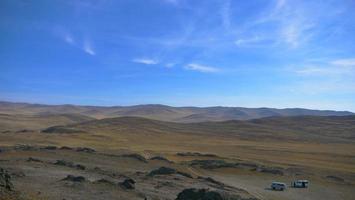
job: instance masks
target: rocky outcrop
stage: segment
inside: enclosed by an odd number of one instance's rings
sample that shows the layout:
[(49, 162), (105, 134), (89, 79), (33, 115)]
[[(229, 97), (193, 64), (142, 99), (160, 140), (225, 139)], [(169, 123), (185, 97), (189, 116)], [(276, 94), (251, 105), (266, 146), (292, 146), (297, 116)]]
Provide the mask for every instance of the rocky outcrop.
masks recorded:
[(0, 190), (11, 191), (15, 190), (14, 189), (14, 187), (11, 181), (11, 177), (9, 173), (5, 170), (2, 168), (0, 168)]

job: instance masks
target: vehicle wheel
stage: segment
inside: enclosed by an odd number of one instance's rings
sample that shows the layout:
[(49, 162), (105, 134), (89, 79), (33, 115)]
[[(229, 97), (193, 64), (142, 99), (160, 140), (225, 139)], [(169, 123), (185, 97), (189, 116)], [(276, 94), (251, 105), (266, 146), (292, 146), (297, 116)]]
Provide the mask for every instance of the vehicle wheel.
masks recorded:
[(277, 188), (273, 187), (272, 186), (272, 190), (275, 190)]

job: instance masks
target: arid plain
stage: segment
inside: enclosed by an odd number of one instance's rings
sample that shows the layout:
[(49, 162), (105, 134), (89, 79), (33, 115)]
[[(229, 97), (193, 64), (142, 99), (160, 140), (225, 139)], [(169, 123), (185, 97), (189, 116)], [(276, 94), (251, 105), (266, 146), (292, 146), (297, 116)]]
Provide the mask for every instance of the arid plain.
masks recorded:
[[(11, 177), (12, 191), (0, 198), (31, 199), (177, 199), (180, 192), (188, 188), (207, 189), (218, 192), (226, 199), (350, 199), (354, 196), (355, 172), (355, 116), (346, 112), (299, 110), (256, 109), (228, 108), (218, 107), (206, 109), (189, 107), (179, 108), (153, 105), (112, 108), (104, 107), (52, 106), (28, 104), (18, 104), (3, 102), (0, 106), (0, 167), (6, 170)], [(289, 188), (282, 192), (270, 190), (271, 181), (281, 181), (289, 184), (295, 179), (308, 179), (311, 186), (307, 189)], [(133, 188), (126, 187), (130, 179), (135, 182), (130, 184)], [(85, 180), (75, 180), (81, 176)]]

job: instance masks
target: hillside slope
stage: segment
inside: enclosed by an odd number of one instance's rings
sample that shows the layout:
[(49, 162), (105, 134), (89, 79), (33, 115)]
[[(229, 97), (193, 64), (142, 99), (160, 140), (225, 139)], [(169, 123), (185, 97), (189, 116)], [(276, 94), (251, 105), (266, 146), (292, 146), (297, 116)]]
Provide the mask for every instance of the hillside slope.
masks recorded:
[(234, 136), (246, 139), (259, 139), (288, 140), (319, 141), (341, 141), (345, 142), (355, 139), (355, 116), (322, 117), (308, 116), (300, 117), (272, 117), (255, 120), (241, 121), (235, 120), (220, 122), (183, 123), (167, 122), (135, 117), (128, 117), (110, 118), (98, 120), (93, 120), (66, 126), (58, 127), (58, 131), (52, 127), (50, 133), (63, 133), (63, 128), (70, 130), (77, 130), (77, 132), (105, 133), (120, 134), (181, 134), (222, 136)]

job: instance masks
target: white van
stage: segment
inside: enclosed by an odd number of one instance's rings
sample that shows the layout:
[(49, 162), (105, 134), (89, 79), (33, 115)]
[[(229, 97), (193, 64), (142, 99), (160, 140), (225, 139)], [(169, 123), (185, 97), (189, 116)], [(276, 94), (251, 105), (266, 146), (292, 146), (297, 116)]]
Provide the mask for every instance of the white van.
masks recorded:
[(309, 184), (309, 181), (307, 180), (297, 180), (293, 182), (292, 185), (293, 187), (298, 188), (308, 188)]
[(287, 187), (285, 183), (279, 182), (272, 182), (271, 187), (272, 190), (277, 190), (282, 191), (286, 189)]

